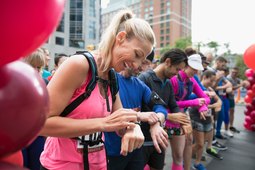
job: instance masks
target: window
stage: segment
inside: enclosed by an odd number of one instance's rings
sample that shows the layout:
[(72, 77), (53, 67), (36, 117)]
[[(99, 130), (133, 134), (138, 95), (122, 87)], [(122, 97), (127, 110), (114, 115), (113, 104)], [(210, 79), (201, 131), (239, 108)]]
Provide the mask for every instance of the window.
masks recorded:
[(164, 27), (164, 23), (161, 23), (160, 26), (162, 29)]
[(164, 34), (164, 30), (162, 30), (161, 29), (160, 34)]
[(84, 41), (82, 40), (78, 40), (70, 39), (69, 44), (70, 47), (83, 48), (84, 48)]
[(166, 13), (166, 14), (170, 14), (170, 8), (171, 7), (167, 8)]
[(60, 32), (64, 32), (64, 13), (59, 24), (56, 30), (56, 31)]
[(96, 16), (95, 5), (95, 1), (94, 0), (90, 0), (89, 3), (89, 16), (94, 17)]
[(89, 24), (89, 38), (92, 39), (96, 39), (96, 27), (95, 29), (96, 22), (94, 21), (90, 21)]
[(160, 37), (160, 40), (163, 41), (164, 41), (164, 36)]
[(64, 45), (64, 38), (58, 37), (56, 37), (55, 42), (55, 44), (60, 45)]
[(170, 29), (168, 27), (166, 30), (166, 34), (169, 34), (170, 33)]
[(160, 46), (161, 48), (164, 47), (164, 43), (160, 43)]

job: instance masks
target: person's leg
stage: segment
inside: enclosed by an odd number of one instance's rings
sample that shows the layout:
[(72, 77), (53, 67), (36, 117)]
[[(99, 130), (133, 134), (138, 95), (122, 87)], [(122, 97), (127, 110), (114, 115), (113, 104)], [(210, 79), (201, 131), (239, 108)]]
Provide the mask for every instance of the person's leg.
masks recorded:
[(193, 135), (195, 142), (195, 152), (196, 156), (195, 163), (197, 165), (200, 163), (202, 156), (204, 144), (204, 132), (199, 131), (195, 129), (193, 129)]
[(229, 102), (228, 98), (224, 98), (223, 100), (224, 108), (224, 116), (225, 130), (225, 135), (227, 135), (229, 137), (233, 137), (233, 135), (229, 130), (229, 109), (230, 105), (229, 107)]
[(40, 169), (41, 164), (40, 163), (40, 156), (44, 148), (45, 138), (42, 136), (38, 136), (29, 146), (27, 152), (28, 158), (27, 162), (28, 160), (28, 168), (32, 170), (36, 170)]
[(185, 135), (177, 136), (173, 135), (171, 139), (170, 138), (170, 142), (172, 153), (173, 162), (172, 165), (172, 170), (180, 170), (180, 167), (182, 170), (183, 160), (183, 155), (185, 144)]
[(128, 155), (124, 157), (125, 156), (107, 156), (108, 162), (108, 164), (109, 170), (120, 170), (120, 169), (124, 170), (128, 163), (128, 161), (130, 158), (130, 154), (128, 154)]
[(234, 117), (234, 108), (230, 108), (229, 113), (230, 113), (229, 117), (230, 123), (230, 127), (233, 127)]
[(193, 137), (192, 132), (191, 134), (187, 134), (186, 137), (186, 138), (183, 156), (184, 160), (184, 170), (190, 170), (191, 165), (192, 153), (192, 149)]
[[(215, 136), (219, 138), (222, 138), (221, 131), (222, 121), (223, 123), (224, 117), (224, 104), (222, 104), (221, 109), (221, 110), (222, 111), (218, 112), (216, 128), (216, 135)], [(222, 103), (223, 103), (223, 99), (221, 98)]]
[(152, 151), (151, 147), (155, 147), (153, 146), (142, 146), (143, 160), (143, 167), (144, 167), (149, 163), (150, 157), (152, 153), (151, 149)]
[(218, 159), (222, 160), (223, 158), (216, 150), (212, 148), (213, 131), (213, 129), (207, 132), (205, 132), (205, 140), (206, 140), (208, 141), (206, 149), (206, 153), (211, 156)]
[(143, 170), (144, 168), (144, 164), (143, 153), (142, 149), (137, 149), (131, 153), (130, 154), (130, 160), (129, 158), (126, 168), (125, 166), (125, 170)]
[(207, 141), (207, 149), (211, 148), (212, 146), (213, 137), (214, 133), (213, 134), (214, 129), (212, 124), (212, 130), (208, 132), (205, 133), (205, 141)]
[(234, 125), (234, 115), (235, 103), (234, 99), (232, 100), (231, 98), (230, 103), (230, 111), (229, 109), (230, 116), (229, 114), (230, 118), (230, 125), (229, 129), (233, 132), (240, 133), (240, 131), (235, 128)]
[(153, 152), (152, 153), (150, 156), (150, 161), (149, 159), (148, 165), (150, 166), (150, 170), (163, 170), (164, 166), (165, 158), (165, 152), (163, 149), (161, 153), (158, 153), (153, 145), (152, 148), (151, 148)]

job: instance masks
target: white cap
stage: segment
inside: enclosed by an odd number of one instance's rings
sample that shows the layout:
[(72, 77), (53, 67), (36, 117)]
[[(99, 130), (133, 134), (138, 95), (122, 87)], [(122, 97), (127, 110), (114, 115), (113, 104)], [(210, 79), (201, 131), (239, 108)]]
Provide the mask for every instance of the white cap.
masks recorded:
[(204, 68), (202, 64), (202, 60), (200, 55), (198, 54), (194, 54), (188, 57), (188, 65), (194, 69), (197, 70), (204, 70)]

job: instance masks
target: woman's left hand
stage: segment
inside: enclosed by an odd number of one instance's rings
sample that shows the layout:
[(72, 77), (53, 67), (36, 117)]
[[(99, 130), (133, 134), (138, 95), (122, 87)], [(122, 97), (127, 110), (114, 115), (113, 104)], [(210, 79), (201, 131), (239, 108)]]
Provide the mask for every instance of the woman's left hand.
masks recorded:
[(133, 150), (134, 150), (141, 147), (143, 145), (144, 141), (144, 136), (139, 125), (136, 124), (135, 128), (131, 129), (127, 129), (125, 134), (123, 135), (121, 143), (121, 150), (120, 154), (124, 156), (125, 156), (129, 153), (127, 152), (133, 152)]

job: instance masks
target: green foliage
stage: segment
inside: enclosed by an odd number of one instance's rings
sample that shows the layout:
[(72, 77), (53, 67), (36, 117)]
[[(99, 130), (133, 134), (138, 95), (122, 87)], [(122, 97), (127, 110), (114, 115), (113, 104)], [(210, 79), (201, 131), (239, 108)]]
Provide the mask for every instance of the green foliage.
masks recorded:
[(160, 53), (160, 55), (164, 54), (164, 53), (172, 48), (169, 44), (168, 46), (167, 46), (163, 48), (161, 48)]
[(191, 37), (187, 37), (185, 38), (181, 38), (176, 41), (174, 47), (177, 48), (184, 50), (186, 48), (192, 46), (192, 44)]
[(220, 45), (216, 42), (214, 41), (212, 41), (206, 44), (209, 48), (210, 48), (214, 49), (214, 53), (217, 54), (218, 48)]
[(163, 48), (161, 48), (160, 53), (161, 54), (162, 54), (171, 49), (172, 48), (178, 48), (183, 50), (188, 47), (191, 46), (192, 46), (192, 44), (191, 37), (187, 37), (185, 38), (181, 38), (177, 40), (176, 41), (174, 45), (175, 46), (170, 46), (170, 45)]
[(245, 73), (245, 70), (248, 69), (246, 65), (244, 63), (243, 56), (239, 54), (237, 54), (236, 57), (236, 61), (235, 66), (239, 68), (239, 77), (244, 80), (247, 79), (244, 73)]

